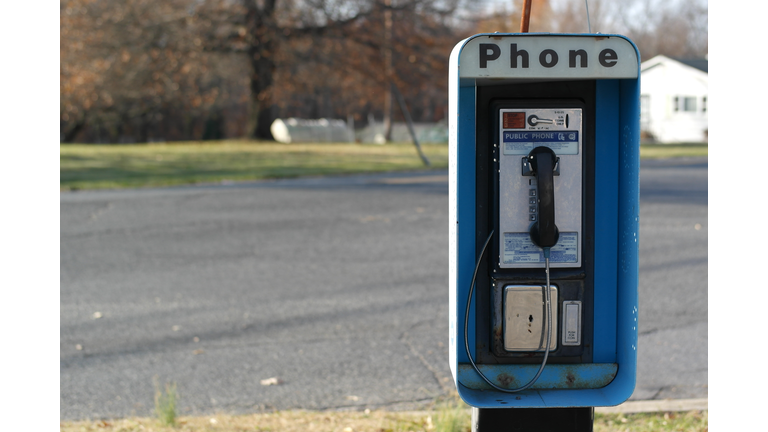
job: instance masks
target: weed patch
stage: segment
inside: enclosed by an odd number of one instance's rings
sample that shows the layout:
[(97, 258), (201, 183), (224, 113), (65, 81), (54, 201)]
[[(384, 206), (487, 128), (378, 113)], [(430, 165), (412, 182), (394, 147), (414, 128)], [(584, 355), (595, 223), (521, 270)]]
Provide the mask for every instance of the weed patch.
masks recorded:
[(166, 383), (163, 391), (155, 381), (155, 395), (154, 399), (155, 405), (155, 413), (162, 426), (176, 426), (177, 408), (177, 392), (175, 383)]

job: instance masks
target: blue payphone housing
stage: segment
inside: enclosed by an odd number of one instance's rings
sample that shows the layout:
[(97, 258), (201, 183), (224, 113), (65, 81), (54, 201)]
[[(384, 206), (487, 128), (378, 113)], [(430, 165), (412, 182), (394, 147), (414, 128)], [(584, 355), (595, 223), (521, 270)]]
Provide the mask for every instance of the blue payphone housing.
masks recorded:
[[(628, 399), (634, 391), (637, 359), (640, 75), (638, 50), (630, 40), (620, 35), (585, 34), (475, 34), (455, 46), (450, 58), (449, 87), (449, 207), (450, 368), (461, 399), (477, 408), (614, 406)], [(531, 171), (538, 146), (550, 149), (553, 174), (546, 177)], [(557, 225), (551, 233), (558, 242), (545, 253), (533, 235), (544, 222)], [(549, 264), (550, 283), (545, 285), (545, 255)]]

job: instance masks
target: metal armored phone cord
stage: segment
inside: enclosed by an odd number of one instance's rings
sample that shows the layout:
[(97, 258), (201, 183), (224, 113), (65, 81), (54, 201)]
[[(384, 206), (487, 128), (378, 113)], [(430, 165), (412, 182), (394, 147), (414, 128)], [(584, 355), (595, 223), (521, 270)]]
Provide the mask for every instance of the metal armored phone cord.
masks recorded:
[(488, 245), (494, 233), (493, 229), (489, 235), (477, 260), (470, 287), (465, 314), (464, 327), (464, 338), (466, 353), (473, 368), (484, 381), (496, 390), (507, 393), (516, 393), (527, 389), (535, 383), (541, 374), (546, 364), (549, 355), (552, 329), (551, 320), (551, 306), (550, 287), (549, 266), (550, 248), (544, 248), (546, 279), (546, 291), (545, 295), (546, 301), (547, 330), (546, 346), (542, 363), (535, 376), (524, 386), (516, 389), (507, 389), (499, 387), (490, 381), (479, 369), (472, 358), (468, 341), (468, 323), (470, 306), (473, 292), (479, 267)]

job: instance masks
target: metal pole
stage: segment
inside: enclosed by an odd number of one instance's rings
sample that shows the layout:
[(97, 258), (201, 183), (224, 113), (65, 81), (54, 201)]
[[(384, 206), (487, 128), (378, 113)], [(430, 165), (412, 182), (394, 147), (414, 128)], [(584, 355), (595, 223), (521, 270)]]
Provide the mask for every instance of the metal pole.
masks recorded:
[(531, 10), (531, 6), (532, 0), (524, 0), (523, 11), (521, 19), (520, 30), (521, 33), (528, 33), (529, 29), (529, 25)]
[(410, 134), (417, 151), (424, 165), (429, 166), (431, 165), (429, 160), (423, 152), (413, 127), (413, 123), (406, 104), (394, 81), (391, 81), (391, 88), (396, 98), (406, 122)]
[(594, 407), (585, 407), (583, 408), (530, 408), (472, 409), (472, 432), (593, 432)]

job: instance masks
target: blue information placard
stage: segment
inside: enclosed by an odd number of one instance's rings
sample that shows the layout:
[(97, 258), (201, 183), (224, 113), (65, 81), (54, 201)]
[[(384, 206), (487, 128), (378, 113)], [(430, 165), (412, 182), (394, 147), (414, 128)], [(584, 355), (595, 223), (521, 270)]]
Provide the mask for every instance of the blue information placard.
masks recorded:
[(502, 131), (503, 149), (504, 155), (527, 155), (534, 147), (545, 146), (551, 148), (556, 154), (567, 155), (571, 155), (578, 154), (579, 132), (575, 131)]

